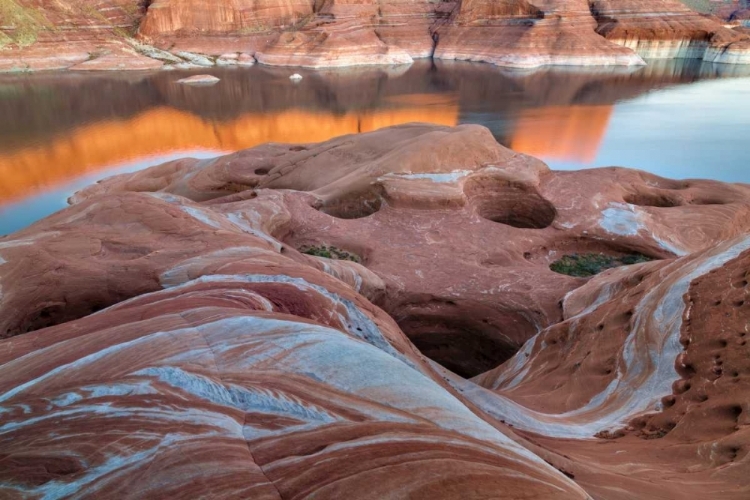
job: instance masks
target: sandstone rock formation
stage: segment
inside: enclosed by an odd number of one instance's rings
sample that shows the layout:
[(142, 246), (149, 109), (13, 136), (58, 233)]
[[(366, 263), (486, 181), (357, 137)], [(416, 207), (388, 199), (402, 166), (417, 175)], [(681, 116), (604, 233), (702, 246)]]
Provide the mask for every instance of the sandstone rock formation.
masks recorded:
[(478, 0), (464, 0), (453, 14), (452, 22), (439, 27), (436, 31), (438, 38), (435, 56), (442, 59), (455, 59), (488, 62), (504, 66), (527, 68), (548, 65), (599, 65), (603, 66), (644, 64), (640, 57), (632, 51), (608, 42), (595, 32), (596, 22), (591, 14), (587, 0), (577, 0), (537, 2), (533, 5), (526, 2), (497, 11), (495, 3)]
[(196, 75), (178, 80), (177, 79), (177, 83), (187, 84), (192, 85), (213, 85), (219, 82), (220, 79), (212, 75)]
[(0, 71), (16, 71), (61, 68), (84, 69), (108, 69), (198, 66), (233, 63), (222, 55), (238, 53), (267, 65), (321, 67), (405, 64), (424, 57), (481, 61), (505, 66), (526, 68), (547, 65), (643, 65), (642, 57), (660, 58), (691, 57), (726, 63), (749, 63), (750, 36), (722, 26), (720, 19), (697, 14), (677, 0), (504, 0), (500, 1), (472, 0), (433, 2), (425, 0), (350, 1), (242, 0), (211, 2), (204, 0), (104, 0), (95, 7), (43, 0), (9, 0), (1, 13), (7, 19), (0, 27), (0, 44), (12, 49), (0, 53)]
[[(75, 195), (70, 207), (0, 242), (0, 388), (3, 418), (0, 492), (6, 495), (173, 496), (187, 489), (217, 496), (360, 498), (683, 498), (690, 496), (746, 499), (749, 450), (747, 332), (750, 249), (750, 187), (709, 181), (673, 181), (623, 167), (555, 173), (539, 161), (498, 146), (487, 129), (477, 126), (443, 127), (413, 124), (311, 144), (269, 144), (209, 161), (186, 159), (106, 180)], [(654, 260), (581, 279), (552, 272), (548, 265), (563, 255), (592, 253), (618, 256), (640, 253)]]
[[(417, 120), (451, 127), (463, 121), (486, 124), (500, 143), (518, 151), (549, 159), (583, 161), (594, 158), (605, 136), (615, 103), (666, 86), (676, 86), (710, 78), (750, 75), (750, 65), (716, 65), (687, 60), (660, 60), (646, 67), (600, 71), (572, 72), (564, 68), (548, 68), (530, 72), (499, 72), (487, 65), (420, 60), (402, 71), (389, 67), (356, 68), (345, 71), (301, 71), (305, 78), (298, 86), (289, 83), (290, 69), (259, 66), (248, 72), (216, 67), (209, 70), (223, 82), (209, 89), (176, 84), (183, 72), (121, 73), (97, 73), (95, 77), (78, 73), (36, 75), (19, 88), (21, 94), (0, 101), (0, 155), (0, 210), (34, 196), (60, 189), (84, 175), (96, 176), (115, 165), (193, 154), (197, 150), (233, 152), (267, 142), (319, 142), (341, 135), (367, 131)], [(5, 76), (0, 83), (17, 81), (15, 76)], [(429, 95), (421, 94), (425, 88), (436, 89)], [(51, 93), (60, 99), (43, 99)], [(69, 192), (57, 197), (63, 203)], [(500, 116), (507, 125), (498, 126)], [(539, 116), (549, 125), (541, 126)], [(517, 99), (501, 98), (513, 94)]]
[(111, 68), (116, 69), (126, 60), (122, 69), (147, 69), (161, 66), (160, 62), (147, 58), (143, 58), (121, 40), (134, 34), (145, 12), (145, 3), (140, 0), (108, 0), (100, 2), (83, 2), (72, 0), (49, 1), (45, 0), (5, 0), (0, 7), (0, 71), (61, 69), (74, 67), (100, 57), (106, 56)]
[(592, 10), (599, 24), (597, 31), (611, 41), (629, 47), (646, 58), (700, 58), (713, 62), (747, 64), (750, 60), (750, 40), (747, 36), (720, 25), (712, 19), (699, 15), (676, 0), (655, 2), (643, 0), (593, 0)]
[(714, 15), (725, 21), (727, 21), (732, 24), (750, 24), (750, 2), (747, 0), (718, 0), (707, 2), (703, 2), (692, 0), (684, 0), (685, 4), (701, 12)]

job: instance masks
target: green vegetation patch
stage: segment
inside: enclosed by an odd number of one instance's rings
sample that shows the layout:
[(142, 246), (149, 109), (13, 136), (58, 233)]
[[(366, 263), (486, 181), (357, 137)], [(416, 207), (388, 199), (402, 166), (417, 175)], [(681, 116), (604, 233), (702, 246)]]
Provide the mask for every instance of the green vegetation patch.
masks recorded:
[(560, 259), (554, 262), (549, 266), (551, 270), (558, 273), (576, 277), (589, 277), (597, 274), (607, 269), (651, 261), (650, 257), (638, 253), (621, 256), (614, 256), (597, 253), (586, 253), (582, 254), (573, 254), (565, 255)]
[(714, 11), (716, 6), (709, 0), (682, 0), (683, 4), (696, 11), (704, 13), (710, 13)]
[(0, 24), (6, 31), (0, 38), (0, 47), (14, 43), (21, 47), (23, 47), (33, 44), (37, 39), (39, 31), (49, 29), (49, 23), (40, 12), (33, 8), (21, 6), (13, 0), (0, 0)]
[(305, 254), (320, 257), (337, 260), (346, 260), (361, 264), (361, 259), (358, 255), (341, 249), (334, 246), (319, 245), (317, 246), (309, 246), (301, 248), (300, 251)]

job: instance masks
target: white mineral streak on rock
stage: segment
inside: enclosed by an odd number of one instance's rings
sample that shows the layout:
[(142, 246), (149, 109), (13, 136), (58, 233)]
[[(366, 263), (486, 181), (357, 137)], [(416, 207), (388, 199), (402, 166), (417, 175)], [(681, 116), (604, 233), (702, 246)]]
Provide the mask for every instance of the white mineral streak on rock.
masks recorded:
[(603, 229), (612, 234), (620, 236), (636, 236), (642, 231), (648, 232), (652, 239), (662, 248), (678, 256), (682, 256), (688, 253), (685, 249), (673, 242), (665, 239), (649, 229), (646, 219), (649, 215), (634, 205), (623, 203), (610, 203), (609, 207), (602, 211), (599, 224)]
[(237, 213), (223, 214), (200, 207), (184, 205), (179, 205), (180, 210), (186, 213), (195, 219), (205, 224), (214, 228), (219, 229), (223, 226), (229, 225), (234, 228), (257, 237), (263, 240), (272, 246), (277, 252), (281, 251), (282, 244), (264, 232), (263, 230), (252, 227), (251, 224)]
[(203, 67), (209, 67), (214, 66), (214, 62), (209, 58), (203, 55), (195, 53), (184, 51), (180, 51), (173, 53), (177, 56), (187, 61), (191, 64), (196, 66)]
[(605, 230), (610, 233), (622, 236), (636, 236), (640, 230), (644, 228), (642, 218), (642, 214), (632, 205), (621, 203), (611, 203), (609, 207), (602, 211), (602, 215), (599, 224)]
[[(74, 420), (95, 414), (105, 418), (137, 418), (145, 425), (200, 426), (201, 432), (154, 434), (157, 443), (145, 450), (135, 451), (129, 447), (119, 449), (75, 481), (47, 483), (27, 492), (50, 498), (60, 498), (80, 492), (107, 475), (126, 471), (134, 464), (149, 461), (160, 448), (179, 445), (180, 441), (226, 437), (250, 440), (281, 435), (333, 424), (345, 417), (307, 401), (301, 396), (254, 386), (242, 378), (272, 369), (282, 374), (293, 374), (331, 387), (344, 394), (356, 395), (358, 410), (376, 420), (418, 423), (425, 418), (438, 427), (480, 440), (471, 445), (505, 459), (541, 470), (555, 478), (558, 474), (551, 466), (483, 421), (426, 375), (371, 344), (344, 335), (338, 330), (294, 321), (247, 316), (220, 319), (187, 328), (146, 334), (134, 339), (115, 343), (81, 356), (22, 383), (0, 395), (0, 401), (9, 402), (32, 396), (36, 389), (71, 380), (77, 375), (107, 366), (111, 383), (66, 388), (64, 392), (50, 399), (50, 406), (39, 416), (8, 421), (0, 427), (0, 435), (8, 435), (22, 427), (34, 426), (44, 421)], [(232, 410), (277, 415), (298, 420), (303, 424), (261, 430), (233, 418)], [(63, 341), (0, 365), (0, 374), (66, 349), (68, 341)], [(182, 403), (162, 408), (147, 402), (158, 394), (178, 394)], [(546, 480), (517, 471), (518, 476), (537, 482)], [(205, 366), (216, 367), (205, 374), (191, 371)], [(125, 397), (116, 405), (100, 398)], [(283, 277), (300, 286), (307, 286), (299, 280)], [(383, 437), (364, 437), (362, 443)], [(107, 330), (92, 335), (109, 336)], [(116, 363), (117, 359), (129, 359), (128, 363)], [(343, 443), (336, 446), (347, 447), (356, 443)], [(221, 373), (234, 375), (225, 380)]]
[[(319, 294), (332, 302), (328, 310), (336, 313), (342, 325), (345, 325), (347, 333), (369, 343), (413, 367), (413, 363), (392, 347), (375, 323), (351, 301), (331, 292), (319, 285), (312, 284), (301, 278), (294, 278), (283, 275), (212, 275), (204, 276), (180, 285), (173, 285), (163, 284), (164, 288), (183, 290), (197, 283), (276, 283), (287, 284), (303, 291)], [(341, 314), (338, 305), (342, 306), (346, 314)], [(176, 276), (173, 272), (170, 276)]]
[(437, 183), (452, 183), (473, 173), (472, 171), (464, 170), (457, 170), (459, 171), (447, 172), (434, 172), (412, 173), (389, 173), (379, 178), (378, 180), (385, 180), (390, 178), (412, 180), (428, 180)]
[[(722, 244), (703, 256), (693, 260), (675, 262), (664, 269), (662, 282), (643, 297), (636, 308), (632, 328), (624, 344), (617, 376), (604, 391), (596, 395), (583, 407), (562, 414), (546, 414), (527, 409), (499, 394), (457, 377), (451, 377), (451, 383), (485, 411), (521, 429), (559, 438), (590, 438), (600, 432), (621, 427), (637, 415), (657, 410), (661, 398), (671, 393), (672, 384), (680, 378), (674, 366), (676, 357), (683, 351), (679, 340), (685, 306), (684, 297), (693, 281), (734, 259), (750, 247), (750, 235), (740, 239)], [(534, 336), (509, 363), (509, 367), (495, 385), (511, 384), (508, 388), (518, 385), (527, 373), (531, 358), (524, 355), (532, 351), (537, 340)], [(577, 316), (590, 313), (611, 298), (611, 291), (605, 287), (598, 298)]]
[(612, 42), (629, 48), (645, 59), (701, 59), (711, 63), (740, 64), (750, 64), (750, 52), (748, 48), (730, 44), (723, 46), (711, 46), (708, 41), (687, 39), (669, 40), (645, 40), (637, 38), (610, 40)]
[(645, 40), (638, 38), (631, 38), (629, 39), (617, 39), (609, 40), (613, 43), (629, 48), (645, 59), (703, 59), (709, 46), (707, 42), (699, 40), (684, 39), (670, 40)]

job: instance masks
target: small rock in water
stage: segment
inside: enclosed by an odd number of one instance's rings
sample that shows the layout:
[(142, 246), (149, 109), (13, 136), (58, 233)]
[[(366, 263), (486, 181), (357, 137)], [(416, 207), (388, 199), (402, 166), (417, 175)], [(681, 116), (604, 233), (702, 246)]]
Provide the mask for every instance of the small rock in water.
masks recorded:
[(289, 77), (289, 79), (296, 82), (297, 81), (299, 81), (303, 79), (302, 75), (295, 73)]
[(220, 79), (214, 76), (210, 75), (196, 75), (178, 80), (178, 83), (188, 84), (195, 85), (212, 85), (220, 81)]

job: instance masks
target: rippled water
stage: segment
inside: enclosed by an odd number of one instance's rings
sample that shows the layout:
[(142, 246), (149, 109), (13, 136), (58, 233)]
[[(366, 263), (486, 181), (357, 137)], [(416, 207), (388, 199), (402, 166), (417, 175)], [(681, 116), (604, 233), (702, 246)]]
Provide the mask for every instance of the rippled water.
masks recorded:
[(188, 72), (80, 74), (0, 76), (0, 235), (15, 231), (65, 206), (65, 199), (80, 187), (115, 173), (137, 170), (181, 156), (208, 157), (268, 142), (314, 142), (349, 133), (357, 133), (415, 120), (447, 125), (478, 123), (490, 128), (500, 144), (540, 157), (556, 170), (615, 165), (635, 167), (673, 178), (708, 178), (736, 182), (750, 182), (748, 151), (750, 136), (750, 66), (706, 65), (695, 61), (655, 62), (644, 68), (587, 70), (560, 68), (531, 72), (511, 71), (483, 64), (461, 63), (435, 63), (424, 61), (408, 67), (315, 72), (299, 71), (305, 78), (299, 83), (290, 82), (288, 69), (260, 67), (209, 71), (223, 80), (212, 87), (190, 87), (174, 83)]

